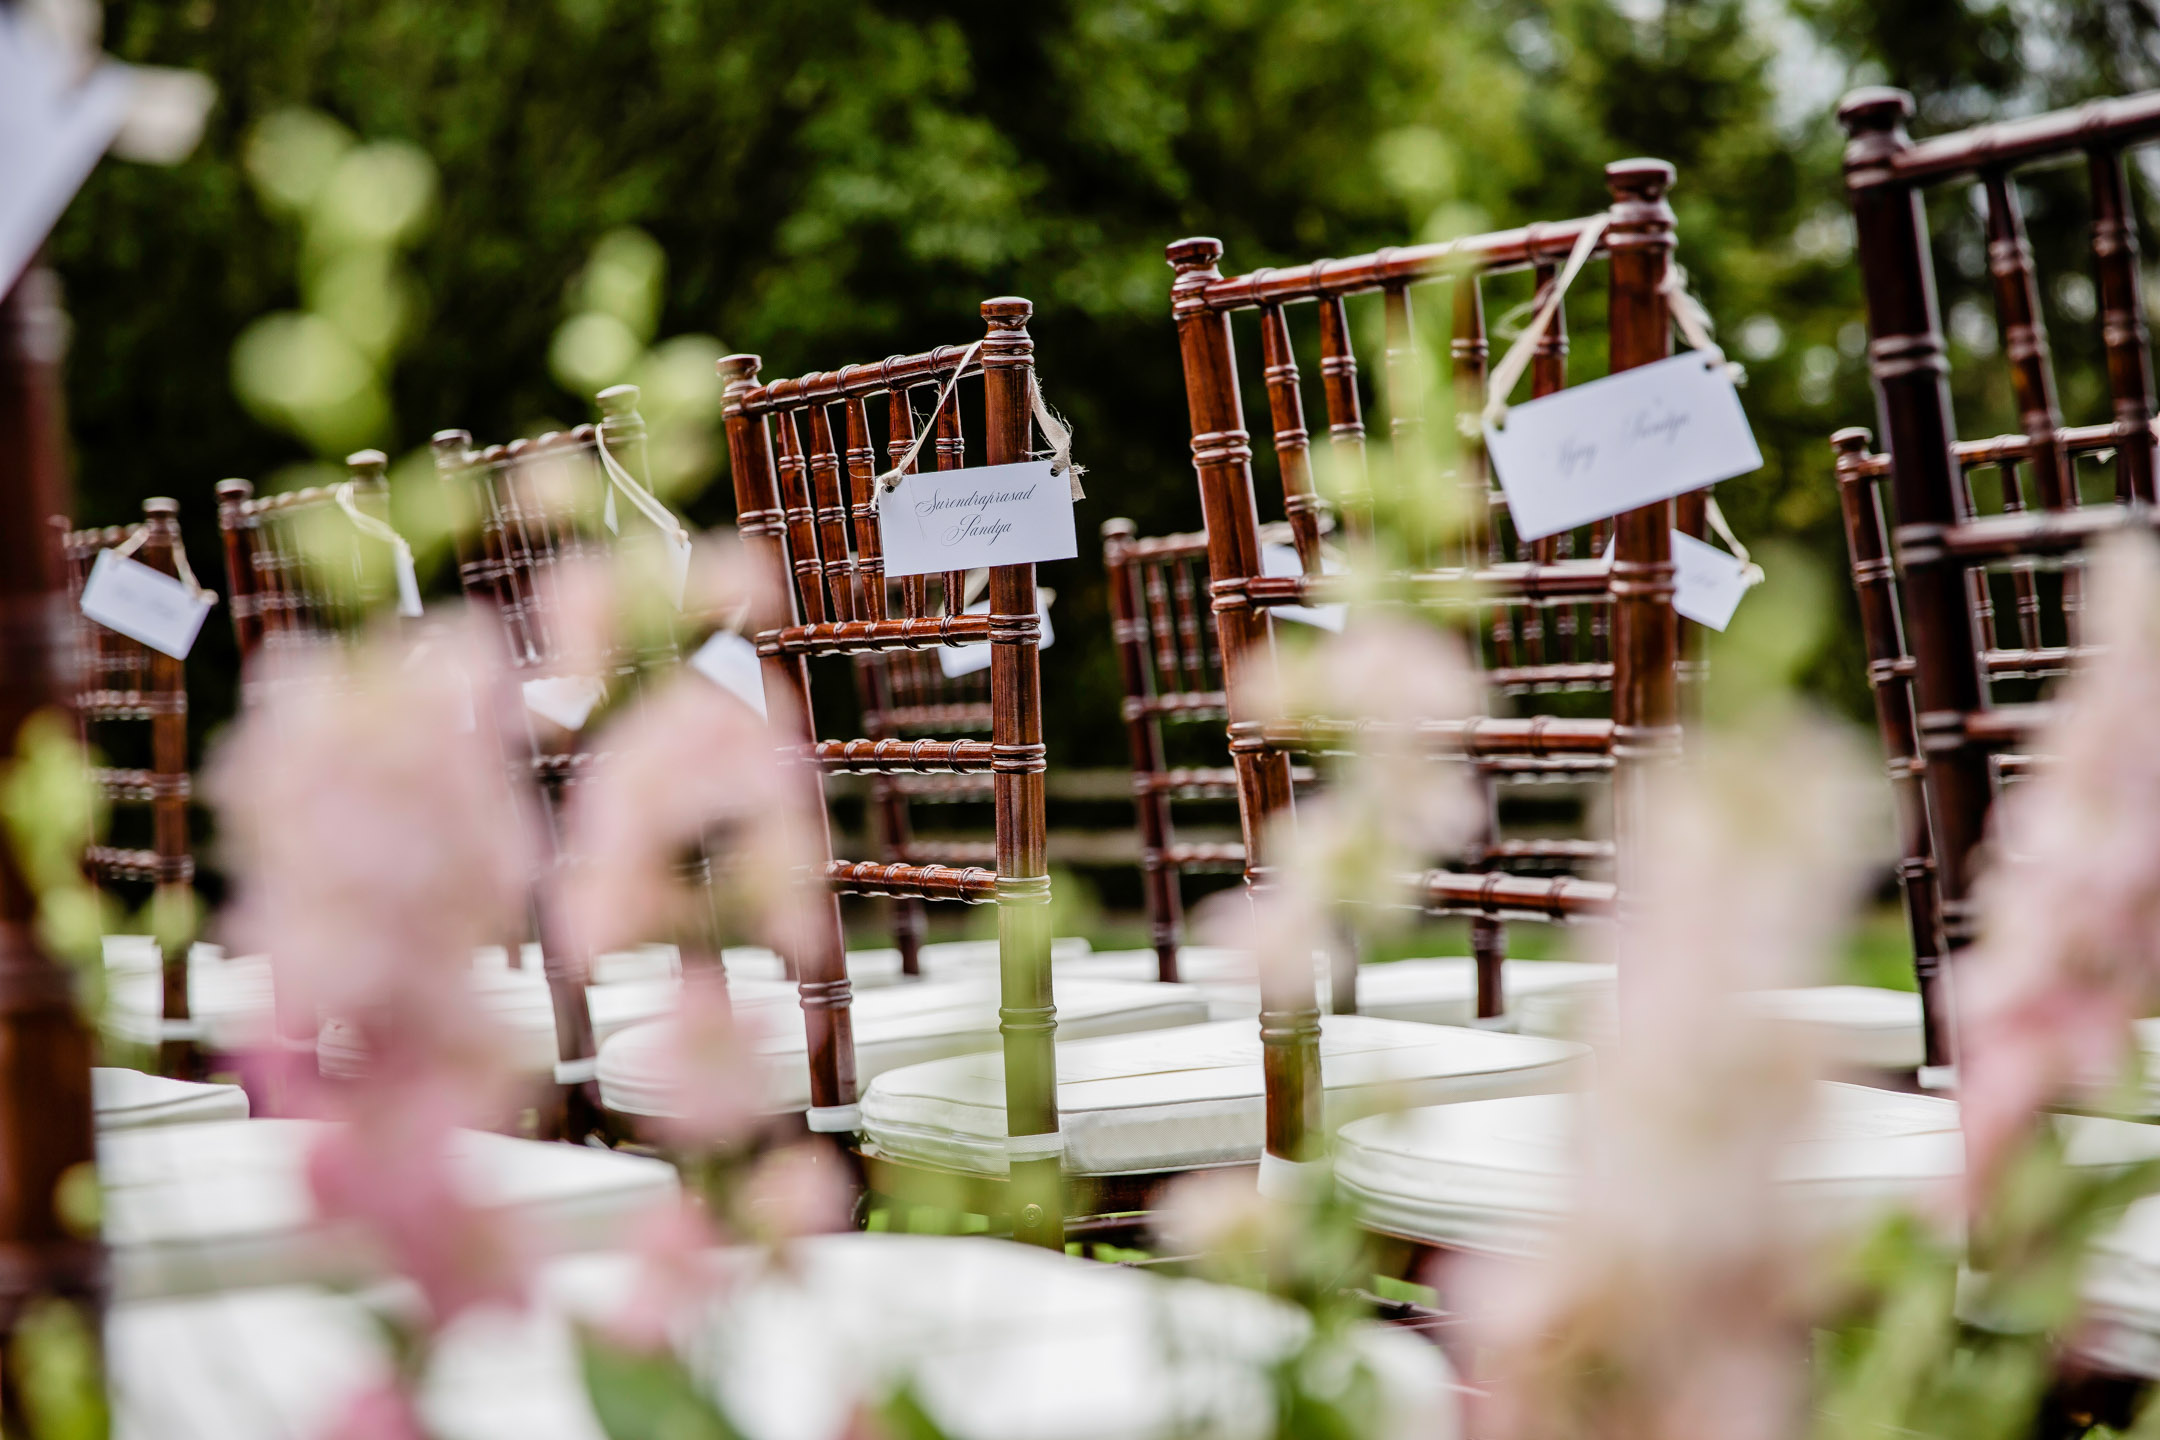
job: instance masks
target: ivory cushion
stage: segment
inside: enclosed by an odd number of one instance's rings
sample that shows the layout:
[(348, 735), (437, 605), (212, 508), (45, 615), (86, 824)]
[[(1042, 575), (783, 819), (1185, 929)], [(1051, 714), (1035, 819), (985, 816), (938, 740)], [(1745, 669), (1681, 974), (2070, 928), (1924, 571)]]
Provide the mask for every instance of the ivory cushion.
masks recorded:
[[(1554, 1095), (1429, 1107), (1364, 1119), (1341, 1129), (1334, 1160), (1337, 1182), (1371, 1227), (1437, 1245), (1510, 1254), (1534, 1253), (1577, 1199), (1575, 1136), (1584, 1097)], [(1837, 1226), (1863, 1223), (1890, 1205), (1913, 1199), (1956, 1178), (1963, 1170), (1963, 1137), (1954, 1100), (1825, 1081), (1809, 1131), (1786, 1151), (1783, 1179), (1808, 1223)], [(2160, 1155), (2160, 1127), (2063, 1116), (2074, 1164), (2117, 1165)]]
[[(853, 996), (851, 1019), (859, 1085), (892, 1068), (999, 1047), (998, 981), (986, 977), (972, 980), (925, 981), (870, 990)], [(1193, 1025), (1206, 1019), (1206, 1001), (1189, 987), (1077, 980), (1057, 984), (1055, 997), (1060, 1034), (1099, 1036)], [(666, 1053), (669, 1037), (664, 1021), (627, 1028), (601, 1044), (598, 1070), (602, 1102), (609, 1109), (626, 1115), (665, 1116), (670, 1106)], [(800, 1013), (789, 1004), (761, 1000), (754, 1012), (767, 1079), (767, 1107), (777, 1114), (803, 1111), (810, 1103), (806, 1035)]]
[[(1264, 1115), (1261, 1039), (1252, 1021), (1228, 1021), (1142, 1035), (1062, 1042), (1057, 1046), (1058, 1096), (1066, 1169), (1079, 1174), (1137, 1173), (1256, 1162), (1262, 1146)], [(1322, 1021), (1321, 1052), (1327, 1123), (1332, 1127), (1379, 1109), (1562, 1090), (1584, 1083), (1589, 1073), (1589, 1051), (1569, 1042), (1358, 1016), (1333, 1016)], [(880, 1152), (894, 1158), (990, 1175), (1004, 1172), (1006, 1127), (1002, 1054), (992, 1052), (891, 1070), (870, 1083), (862, 1102), (864, 1131)]]
[[(744, 1251), (716, 1257), (738, 1277), (727, 1298), (684, 1342), (698, 1373), (748, 1440), (841, 1440), (858, 1405), (875, 1402), (905, 1375), (940, 1430), (958, 1440), (1146, 1440), (1201, 1433), (1223, 1440), (1260, 1440), (1275, 1419), (1265, 1370), (1304, 1334), (1304, 1315), (1255, 1292), (1161, 1277), (984, 1239), (844, 1234), (800, 1242), (785, 1268), (765, 1267)], [(358, 1299), (311, 1288), (284, 1288), (116, 1305), (107, 1324), (120, 1440), (216, 1435), (221, 1440), (280, 1440), (328, 1433), (354, 1394), (386, 1378), (390, 1364), (380, 1329)], [(633, 1280), (627, 1257), (594, 1254), (553, 1263), (540, 1275), (529, 1312), (474, 1312), (444, 1333), (421, 1397), (424, 1424), (440, 1440), (604, 1440), (579, 1378), (568, 1320), (603, 1321), (622, 1307)], [(1441, 1351), (1402, 1331), (1363, 1326), (1352, 1342), (1378, 1383), (1382, 1409), (1375, 1440), (1452, 1440), (1460, 1433), (1455, 1385)], [(388, 1289), (369, 1298), (394, 1307), (404, 1293)]]
[[(115, 1293), (122, 1298), (163, 1296), (253, 1285), (357, 1283), (385, 1274), (384, 1260), (355, 1227), (319, 1218), (306, 1181), (307, 1155), (330, 1122), (262, 1118), (104, 1132), (98, 1142), (99, 1172), (104, 1191), (104, 1235), (112, 1251)], [(675, 1170), (662, 1161), (582, 1146), (522, 1140), (485, 1132), (459, 1132), (454, 1159), (465, 1195), (475, 1204), (510, 1215), (542, 1254), (606, 1247), (619, 1241), (625, 1224), (677, 1190)]]
[(246, 1092), (236, 1085), (189, 1082), (119, 1067), (94, 1067), (91, 1072), (95, 1124), (101, 1133), (146, 1127), (224, 1120), (245, 1120), (250, 1113)]
[[(899, 950), (891, 947), (849, 950), (847, 960), (849, 980), (858, 989), (874, 988), (921, 979), (951, 979), (997, 972), (999, 956), (997, 940), (935, 942), (921, 947), (918, 953), (919, 977), (905, 976)], [(723, 956), (730, 979), (780, 980), (785, 978), (784, 962), (777, 953), (762, 947), (729, 948)], [(1059, 963), (1089, 953), (1089, 941), (1078, 937), (1062, 937), (1052, 941), (1053, 959)]]
[[(1838, 985), (1748, 992), (1740, 1001), (1758, 1015), (1801, 1026), (1812, 1033), (1823, 1063), (1834, 1069), (1894, 1071), (1916, 1070), (1925, 1060), (1920, 998), (1916, 993), (1876, 987)], [(1617, 988), (1528, 992), (1511, 1005), (1523, 1033), (1569, 1036), (1600, 1046), (1614, 1044), (1619, 1036)]]
[[(215, 946), (197, 945), (191, 949), (188, 982), (190, 1012), (200, 1043), (214, 1051), (229, 1053), (270, 1044), (273, 1037), (272, 983), (269, 957), (259, 955), (230, 957)], [(115, 947), (113, 942), (127, 937), (107, 937), (107, 995), (100, 1026), (108, 1038), (139, 1047), (156, 1047), (162, 1039), (163, 984), (154, 948)]]

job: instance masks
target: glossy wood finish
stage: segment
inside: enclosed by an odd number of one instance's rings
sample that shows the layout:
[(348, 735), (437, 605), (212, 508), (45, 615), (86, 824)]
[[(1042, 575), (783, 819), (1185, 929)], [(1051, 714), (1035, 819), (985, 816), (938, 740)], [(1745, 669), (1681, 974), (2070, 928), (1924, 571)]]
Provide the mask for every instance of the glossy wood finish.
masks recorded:
[[(2057, 559), (2120, 523), (2138, 523), (2112, 505), (2078, 508), (2073, 457), (2113, 444), (2117, 454), (2117, 501), (2152, 499), (2153, 405), (2149, 338), (2144, 330), (2122, 150), (2160, 136), (2160, 91), (1916, 142), (1906, 132), (1912, 100), (1900, 90), (1865, 89), (1848, 96), (1839, 112), (1848, 134), (1845, 169), (1867, 299), (1872, 366), (1888, 460), (1867, 456), (1864, 432), (1840, 432), (1840, 488), (1854, 498), (1888, 475), (1897, 573), (1894, 585), (1868, 548), (1868, 511), (1851, 497), (1846, 509), (1884, 735), (1894, 768), (1902, 763), (1894, 696), (1909, 676), (1937, 892), (1935, 950), (1949, 963), (1975, 936), (1971, 892), (2000, 754), (2027, 734), (2035, 711), (1991, 704), (1991, 681), (2058, 674), (2077, 653), (2077, 570)], [(2015, 167), (2060, 158), (2084, 159), (2092, 188), (2094, 250), (2113, 422), (2102, 426), (2063, 428), (2036, 299), (2038, 287), (2015, 190)], [(1958, 442), (1921, 196), (1924, 185), (1978, 173), (1986, 199), (1990, 269), (2022, 435)], [(2004, 514), (1976, 516), (1967, 474), (1991, 465), (2003, 473)], [(1988, 593), (1990, 572), (2009, 574), (2018, 612), (2006, 635)], [(1942, 1063), (1948, 975), (1937, 974), (1930, 1059)], [(1892, 647), (1877, 591), (1896, 596), (1903, 650)], [(1908, 889), (1916, 935), (1930, 927), (1926, 894)], [(2025, 509), (2015, 467), (2028, 471), (2041, 509)], [(1916, 864), (1908, 799), (1906, 863)], [(1931, 949), (1915, 941), (1924, 967)]]
[[(86, 745), (94, 752), (116, 749), (138, 753), (144, 748), (129, 732), (149, 731), (146, 768), (98, 767), (93, 776), (109, 806), (148, 809), (151, 844), (146, 849), (93, 844), (84, 865), (97, 883), (151, 886), (151, 913), (180, 928), (192, 929), (195, 866), (188, 834), (193, 781), (187, 762), (188, 700), (184, 662), (82, 617), (78, 603), (99, 554), (134, 541), (131, 559), (168, 577), (193, 573), (185, 559), (176, 500), (159, 496), (144, 501), (144, 520), (137, 525), (70, 530), (62, 517), (52, 517), (65, 573), (68, 605), (79, 670), (73, 708)], [(207, 1070), (190, 1025), (189, 950), (185, 942), (167, 950), (160, 946), (164, 1031), (156, 1052), (159, 1074), (200, 1080)]]
[(1900, 855), (1898, 869), (1922, 1006), (1925, 1064), (1932, 1068), (1951, 1065), (1954, 1024), (1947, 976), (1942, 966), (1935, 889), (1936, 879), (1913, 702), (1910, 666), (1900, 631), (1897, 580), (1885, 540), (1875, 477), (1866, 463), (1871, 437), (1865, 429), (1840, 430), (1833, 438), (1842, 517), (1868, 661), (1868, 676), (1895, 801)]
[[(1250, 886), (1272, 883), (1261, 837), (1291, 808), (1288, 753), (1344, 742), (1342, 731), (1235, 712), (1244, 677), (1270, 664), (1268, 608), (1350, 598), (1344, 585), (1318, 574), (1273, 578), (1260, 572), (1251, 458), (1228, 319), (1234, 309), (1260, 309), (1264, 372), (1283, 475), (1302, 474), (1306, 449), (1284, 316), (1295, 303), (1315, 303), (1331, 440), (1361, 459), (1365, 433), (1344, 299), (1378, 292), (1384, 322), (1393, 483), (1430, 490), (1416, 440), (1436, 420), (1425, 415), (1412, 287), (1446, 281), (1453, 293), (1452, 378), (1458, 411), (1482, 409), (1488, 350), (1480, 286), (1482, 275), (1531, 268), (1548, 287), (1589, 221), (1574, 220), (1225, 278), (1218, 241), (1196, 237), (1169, 246), (1197, 478), (1207, 523), (1212, 603), (1231, 704), (1230, 745), (1238, 779)], [(1616, 556), (1573, 561), (1560, 543), (1514, 546), (1479, 443), (1471, 438), (1454, 467), (1473, 521), (1444, 558), (1418, 522), (1403, 537), (1407, 571), (1380, 579), (1381, 601), (1469, 610), (1495, 688), (1510, 696), (1611, 687), (1614, 716), (1574, 754), (1545, 755), (1527, 731), (1484, 730), (1472, 758), (1486, 775), (1616, 770), (1618, 844), (1513, 842), (1487, 835), (1471, 848), (1477, 863), (1569, 863), (1620, 856), (1623, 892), (1650, 773), (1677, 753), (1679, 630), (1671, 607), (1670, 502), (1620, 518)], [(1613, 204), (1598, 251), (1611, 261), (1612, 367), (1641, 365), (1669, 353), (1669, 317), (1662, 288), (1672, 250), (1671, 169), (1659, 161), (1627, 161), (1607, 169)], [(1269, 1152), (1286, 1159), (1309, 1153), (1318, 1125), (1317, 1012), (1305, 996), (1262, 997), (1269, 1088)], [(1420, 891), (1429, 909), (1470, 917), (1484, 1013), (1501, 1013), (1502, 908), (1481, 897), (1486, 876), (1441, 870)], [(1533, 355), (1532, 393), (1549, 394), (1568, 378), (1565, 325), (1547, 334)], [(1357, 546), (1369, 524), (1357, 466), (1339, 483), (1350, 544)], [(1148, 717), (1153, 697), (1128, 685), (1128, 727)], [(1336, 1009), (1354, 1009), (1354, 968), (1338, 977)], [(1554, 919), (1577, 911), (1528, 901), (1512, 912)], [(1123, 659), (1143, 659), (1137, 627), (1123, 625)], [(1127, 586), (1120, 624), (1138, 603)]]
[[(761, 385), (756, 356), (729, 356), (720, 363), (739, 526), (754, 555), (794, 579), (792, 615), (763, 615), (754, 621), (771, 713), (799, 717), (807, 784), (821, 769), (877, 770), (906, 779), (990, 774), (996, 813), (995, 868), (832, 859), (828, 828), (821, 876), (829, 891), (998, 905), (1008, 1129), (1020, 1142), (1009, 1175), (1015, 1237), (1054, 1248), (1063, 1246), (1063, 1193), (1053, 1140), (1057, 1130), (1053, 1000), (1036, 577), (1032, 564), (991, 569), (987, 614), (964, 615), (963, 577), (943, 577), (940, 613), (932, 614), (925, 584), (902, 584), (900, 617), (845, 580), (864, 575), (865, 542), (850, 527), (874, 526), (874, 499), (857, 486), (852, 507), (832, 503), (828, 405), (885, 398), (888, 457), (897, 461), (915, 430), (909, 390), (941, 385), (962, 363), (966, 347), (945, 347), (918, 355)], [(813, 1107), (851, 1116), (856, 1097), (849, 992), (836, 900), (822, 900), (795, 956), (809, 1042)], [(981, 373), (984, 464), (1024, 461), (1030, 452), (1033, 339), (1028, 335), (1029, 301), (1007, 297), (983, 302), (985, 335), (965, 374)], [(902, 736), (909, 722), (936, 713), (960, 719), (966, 703), (909, 692), (905, 667), (927, 648), (989, 643), (989, 741)], [(893, 700), (870, 738), (817, 742), (807, 661), (852, 654), (881, 667)], [(958, 393), (930, 421), (937, 469), (961, 468), (967, 461)], [(849, 411), (850, 481), (860, 480), (870, 421)], [(807, 456), (790, 450), (806, 411), (811, 441)]]
[[(11, 1341), (26, 1308), (47, 1295), (87, 1306), (93, 1337), (106, 1289), (106, 1256), (95, 1235), (83, 1236), (62, 1217), (64, 1183), (89, 1173), (96, 1160), (90, 1077), (91, 1039), (75, 1008), (70, 980), (38, 938), (37, 901), (4, 836), (0, 834), (0, 1340), (9, 1342), (0, 1364), (0, 1419), (12, 1433), (31, 1433), (20, 1400), (23, 1372)], [(66, 589), (46, 521), (69, 511), (59, 371), (66, 333), (56, 279), (41, 266), (32, 265), (0, 301), (0, 754), (15, 755), (24, 723), (41, 710), (65, 711), (74, 660), (65, 647)]]
[[(260, 497), (246, 480), (227, 479), (216, 486), (231, 618), (247, 681), (257, 655), (337, 642), (394, 602), (394, 579), (385, 542), (362, 534), (338, 513), (335, 487), (311, 487)], [(356, 507), (382, 521), (388, 520), (387, 461), (378, 451), (361, 451), (348, 459)]]

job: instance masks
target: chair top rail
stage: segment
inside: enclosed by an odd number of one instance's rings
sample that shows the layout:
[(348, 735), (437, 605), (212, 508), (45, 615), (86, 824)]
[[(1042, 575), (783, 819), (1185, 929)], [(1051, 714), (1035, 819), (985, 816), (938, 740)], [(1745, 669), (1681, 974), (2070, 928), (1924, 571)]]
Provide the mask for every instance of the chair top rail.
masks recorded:
[[(2063, 427), (2054, 432), (2055, 443), (2071, 455), (2085, 455), (2105, 450), (2143, 431), (2160, 442), (2160, 418), (2141, 426), (2115, 422)], [(1964, 470), (1982, 469), (2031, 459), (2035, 449), (2033, 437), (2023, 434), (2007, 434), (1981, 439), (1957, 441), (1954, 457)], [(1888, 452), (1870, 451), (1847, 461), (1852, 473), (1868, 479), (1882, 479), (1891, 472)], [(1833, 444), (1841, 444), (1846, 436), (1856, 436), (1863, 445), (1872, 443), (1872, 434), (1863, 428), (1855, 427), (1833, 434)]]
[(982, 372), (979, 350), (971, 357), (972, 346), (940, 346), (924, 352), (890, 357), (880, 362), (848, 365), (834, 371), (812, 372), (799, 377), (763, 382), (742, 392), (739, 402), (744, 413), (759, 415), (771, 414), (815, 404), (866, 397), (919, 385), (944, 382), (956, 372), (962, 378)]
[[(1452, 242), (1383, 248), (1370, 254), (1338, 259), (1322, 259), (1293, 267), (1265, 268), (1213, 281), (1178, 302), (1219, 312), (1299, 301), (1329, 299), (1380, 291), (1457, 274), (1500, 273), (1564, 261), (1586, 228), (1603, 220), (1602, 216), (1532, 224), (1507, 230), (1463, 237)], [(1175, 243), (1168, 252), (1173, 265), (1188, 259), (1212, 260), (1221, 254), (1221, 243), (1210, 237), (1196, 237)], [(1609, 248), (1601, 238), (1593, 254), (1606, 255)]]
[[(2093, 149), (2119, 148), (2160, 138), (2160, 90), (2130, 96), (2095, 100), (2071, 108), (2022, 119), (1996, 122), (1949, 134), (1916, 141), (1849, 173), (1848, 182), (1854, 189), (1886, 184), (1921, 185), (2058, 158), (2072, 160)], [(1906, 92), (1888, 87), (1868, 87), (1849, 94), (1838, 109), (1841, 120), (1879, 130), (1892, 128), (1913, 115), (1913, 101)]]

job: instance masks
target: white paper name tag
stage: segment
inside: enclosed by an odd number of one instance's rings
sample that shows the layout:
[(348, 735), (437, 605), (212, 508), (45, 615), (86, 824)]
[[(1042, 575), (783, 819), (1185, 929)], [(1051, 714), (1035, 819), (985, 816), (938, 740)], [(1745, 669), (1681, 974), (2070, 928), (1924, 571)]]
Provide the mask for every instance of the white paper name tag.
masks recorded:
[(105, 550), (99, 554), (80, 597), (81, 612), (94, 621), (174, 658), (185, 660), (216, 597), (212, 592), (191, 590), (185, 583), (132, 559)]
[(524, 704), (531, 711), (568, 730), (580, 730), (605, 695), (605, 687), (598, 678), (587, 676), (560, 676), (526, 681), (521, 687)]
[(0, 294), (8, 290), (121, 127), (132, 101), (136, 82), (127, 67), (100, 63), (84, 75), (80, 58), (29, 21), (25, 7), (0, 7)]
[(1763, 463), (1732, 382), (1723, 367), (1693, 351), (1585, 383), (1509, 409), (1504, 429), (1485, 426), (1487, 448), (1520, 539), (1538, 539), (1613, 516), (1759, 468)]
[(762, 719), (767, 717), (760, 662), (754, 644), (739, 634), (720, 630), (713, 634), (690, 659), (690, 666), (753, 709)]
[[(1725, 630), (1750, 584), (1749, 565), (1723, 550), (1673, 529), (1668, 533), (1675, 570), (1674, 609), (1678, 614), (1696, 623), (1721, 631)], [(1616, 540), (1609, 541), (1603, 557), (1610, 563), (1615, 553)]]
[[(1346, 624), (1347, 607), (1340, 603), (1318, 606), (1269, 606), (1268, 613), (1273, 617), (1313, 626), (1340, 633)], [(1270, 544), (1262, 546), (1262, 568), (1264, 576), (1288, 578), (1303, 575), (1302, 563), (1294, 547)], [(1341, 563), (1330, 556), (1322, 555), (1323, 574), (1341, 573)]]
[[(956, 678), (981, 671), (989, 667), (992, 661), (993, 647), (989, 645), (969, 645), (961, 647), (941, 647), (936, 651), (942, 672), (948, 678)], [(1053, 593), (1039, 586), (1037, 612), (1040, 624), (1039, 648), (1047, 650), (1054, 642), (1055, 636), (1050, 617), (1050, 603)], [(989, 614), (989, 602), (985, 600), (967, 608), (966, 614)]]
[(1671, 533), (1671, 547), (1676, 570), (1675, 611), (1685, 618), (1718, 631), (1725, 630), (1749, 586), (1749, 567), (1728, 552), (1676, 530)]
[(949, 471), (912, 473), (879, 499), (878, 510), (887, 576), (902, 577), (974, 568), (1074, 558), (1078, 549), (1069, 481), (1052, 473), (1050, 460)]

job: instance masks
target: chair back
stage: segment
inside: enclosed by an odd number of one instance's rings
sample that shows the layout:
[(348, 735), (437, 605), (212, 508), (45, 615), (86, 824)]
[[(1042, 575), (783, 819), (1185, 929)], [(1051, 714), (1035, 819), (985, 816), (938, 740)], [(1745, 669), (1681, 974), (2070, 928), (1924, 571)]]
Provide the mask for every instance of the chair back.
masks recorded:
[[(1265, 834), (1292, 803), (1291, 754), (1318, 754), (1355, 743), (1357, 725), (1240, 713), (1251, 672), (1271, 662), (1270, 609), (1345, 598), (1322, 564), (1322, 516), (1290, 313), (1312, 307), (1342, 530), (1372, 556), (1382, 506), (1402, 517), (1389, 560), (1401, 600), (1464, 610), (1493, 694), (1512, 713), (1419, 726), (1419, 736), (1495, 778), (1562, 776), (1612, 768), (1615, 840), (1485, 842), (1460, 865), (1421, 876), (1417, 894), (1427, 912), (1471, 917), (1483, 1016), (1501, 1013), (1502, 920), (1609, 913), (1612, 883), (1508, 873), (1515, 860), (1542, 868), (1615, 858), (1618, 884), (1631, 882), (1649, 770), (1679, 750), (1679, 632), (1670, 536), (1677, 521), (1699, 531), (1701, 497), (1652, 504), (1574, 536), (1524, 544), (1514, 537), (1479, 440), (1464, 439), (1453, 476), (1468, 523), (1450, 536), (1421, 502), (1446, 480), (1429, 473), (1426, 403), (1414, 299), (1421, 285), (1448, 284), (1453, 394), (1464, 418), (1484, 410), (1488, 353), (1483, 288), (1490, 276), (1530, 270), (1543, 299), (1584, 234), (1609, 267), (1608, 366), (1615, 373), (1670, 354), (1671, 166), (1638, 159), (1606, 167), (1612, 208), (1596, 216), (1225, 277), (1220, 241), (1198, 237), (1168, 247), (1207, 547), (1212, 605), (1231, 709), (1230, 748), (1238, 785), (1249, 884), (1272, 883)], [(1268, 1153), (1300, 1161), (1320, 1126), (1317, 1005), (1271, 1008), (1261, 1016), (1269, 1070)], [(1266, 574), (1231, 317), (1256, 311), (1273, 457), (1300, 575)], [(1348, 300), (1381, 296), (1391, 452), (1371, 465)], [(1567, 383), (1566, 329), (1554, 327), (1532, 359), (1533, 390), (1548, 394)], [(1581, 718), (1531, 712), (1543, 696), (1578, 691), (1609, 694), (1609, 717)], [(1354, 965), (1337, 965), (1336, 1008), (1354, 1007)]]
[[(93, 843), (83, 861), (94, 884), (150, 887), (153, 917), (169, 917), (176, 928), (192, 928), (195, 866), (188, 829), (194, 782), (188, 765), (188, 700), (184, 662), (83, 616), (80, 607), (83, 590), (101, 553), (124, 548), (134, 561), (173, 578), (192, 578), (181, 536), (178, 501), (158, 496), (144, 501), (144, 520), (136, 525), (73, 529), (63, 517), (53, 517), (66, 580), (80, 684), (73, 701), (84, 742), (100, 758), (120, 762), (96, 766), (92, 778), (114, 814), (108, 841), (134, 836), (147, 844)], [(159, 941), (164, 994), (158, 1060), (160, 1074), (199, 1079), (205, 1061), (195, 1044), (189, 1006), (187, 945), (166, 953)]]
[[(231, 619), (245, 670), (258, 653), (331, 642), (353, 632), (395, 598), (394, 572), (387, 542), (363, 531), (340, 507), (337, 487), (316, 486), (259, 497), (247, 479), (227, 479), (217, 484), (218, 518), (225, 555)], [(387, 456), (367, 449), (348, 457), (352, 502), (360, 512), (388, 525)]]
[[(1930, 997), (1930, 1063), (1949, 1064), (1949, 1032), (1938, 962), (1974, 940), (1972, 886), (1994, 788), (2030, 768), (2023, 743), (2044, 710), (2032, 698), (2079, 655), (2079, 552), (2089, 538), (2125, 521), (2121, 506), (2148, 506), (2155, 499), (2153, 370), (2142, 299), (2125, 151), (2160, 138), (2160, 91), (1914, 141), (1905, 130), (1914, 108), (1904, 91), (1870, 87), (1850, 94), (1839, 109), (1849, 139), (1843, 161), (1866, 297), (1870, 359), (1886, 453), (1872, 454), (1867, 431), (1842, 430), (1834, 442), (1881, 726), (1894, 773), (1918, 771), (1926, 799), (1908, 795), (1904, 867), (1924, 994)], [(2066, 160), (2083, 163), (2090, 195), (2092, 267), (2111, 418), (2103, 423), (2065, 428), (2016, 172)], [(1973, 183), (1983, 207), (1993, 310), (2021, 431), (2015, 435), (1960, 441), (1952, 409), (1949, 362), (1923, 200), (1932, 185)], [(2101, 503), (2083, 504), (2080, 469), (2112, 460), (2113, 484)], [(1972, 481), (1992, 472), (1992, 494)], [(1924, 808), (1924, 832), (1911, 812)]]
[[(1019, 463), (1031, 456), (1034, 344), (1027, 331), (1031, 303), (1009, 296), (982, 303), (982, 340), (786, 380), (760, 382), (758, 357), (738, 354), (720, 361), (738, 528), (752, 551), (790, 581), (788, 610), (754, 621), (771, 713), (801, 717), (804, 758), (820, 772), (990, 776), (995, 791), (995, 867), (833, 859), (825, 834), (827, 896), (795, 954), (811, 1067), (811, 1128), (840, 1134), (860, 1127), (839, 894), (998, 905), (1007, 1116), (1015, 1234), (1035, 1243), (1063, 1246), (1055, 1070), (1036, 577), (1033, 563), (991, 569), (986, 614), (966, 614), (964, 575), (903, 578), (893, 614), (876, 515), (881, 433), (887, 466), (902, 465), (922, 424), (930, 425), (937, 471), (966, 465), (964, 380), (979, 376), (982, 464)], [(991, 739), (892, 736), (818, 740), (808, 664), (813, 657), (894, 654), (988, 644)], [(883, 405), (884, 425), (873, 430), (872, 402)]]

